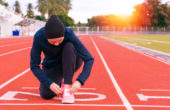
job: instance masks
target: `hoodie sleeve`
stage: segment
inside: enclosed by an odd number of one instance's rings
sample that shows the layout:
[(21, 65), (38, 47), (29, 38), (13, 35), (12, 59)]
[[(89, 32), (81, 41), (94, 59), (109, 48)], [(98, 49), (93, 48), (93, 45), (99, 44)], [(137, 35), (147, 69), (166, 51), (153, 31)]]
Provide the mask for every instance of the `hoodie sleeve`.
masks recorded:
[(73, 29), (69, 29), (70, 32), (68, 32), (72, 35), (69, 35), (69, 41), (71, 41), (75, 47), (75, 48), (80, 56), (84, 61), (84, 66), (82, 71), (76, 80), (80, 82), (82, 86), (83, 85), (84, 85), (85, 82), (89, 76), (94, 62), (94, 58), (93, 57), (82, 43), (74, 33), (72, 30)]
[(39, 43), (38, 35), (36, 34), (34, 37), (33, 43), (31, 51), (30, 66), (31, 70), (33, 73), (37, 78), (40, 82), (41, 83), (47, 87), (49, 88), (51, 84), (53, 81), (47, 77), (45, 73), (40, 69), (41, 57), (41, 51), (42, 51), (41, 47)]

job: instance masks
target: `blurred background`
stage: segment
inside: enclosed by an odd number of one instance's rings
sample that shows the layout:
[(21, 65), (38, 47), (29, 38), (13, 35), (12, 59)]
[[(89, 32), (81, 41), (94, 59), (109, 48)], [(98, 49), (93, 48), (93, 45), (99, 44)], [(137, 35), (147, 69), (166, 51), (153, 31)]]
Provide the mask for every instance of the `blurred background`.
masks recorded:
[(170, 0), (129, 0), (131, 1), (123, 0), (114, 1), (116, 0), (76, 0), (33, 0), (29, 1), (25, 0), (0, 0), (0, 37), (26, 36), (33, 36), (38, 29), (45, 25), (45, 23), (49, 17), (53, 14), (57, 14), (66, 26), (70, 27), (78, 34), (137, 34), (168, 34), (170, 31)]

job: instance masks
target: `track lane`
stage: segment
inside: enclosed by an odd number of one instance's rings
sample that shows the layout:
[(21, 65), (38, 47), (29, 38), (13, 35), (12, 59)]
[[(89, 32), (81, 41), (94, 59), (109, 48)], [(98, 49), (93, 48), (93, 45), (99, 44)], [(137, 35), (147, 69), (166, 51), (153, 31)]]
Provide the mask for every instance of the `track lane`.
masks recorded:
[(0, 82), (0, 85), (8, 80), (13, 77), (20, 73), (24, 70), (28, 68), (30, 64), (29, 65), (30, 57), (30, 49), (28, 49), (18, 52), (16, 52), (11, 54), (5, 55), (0, 57), (1, 64), (0, 65), (0, 74), (1, 72), (0, 76), (1, 78)]
[(9, 42), (5, 44), (0, 44), (0, 54), (3, 54), (8, 52), (17, 50), (22, 48), (31, 47), (32, 45), (32, 38), (24, 38), (24, 42), (22, 37), (21, 39), (20, 37), (20, 40), (18, 37), (18, 39), (13, 42), (14, 43), (9, 43)]
[[(122, 110), (126, 110), (121, 101), (112, 84), (107, 72), (106, 71), (100, 58), (90, 38), (84, 38), (88, 36), (81, 36), (80, 38), (87, 47), (92, 54), (95, 58), (95, 60), (94, 67), (93, 67), (91, 75), (87, 82), (85, 86), (82, 87), (87, 88), (96, 88), (96, 90), (90, 90), (86, 91), (84, 90), (80, 90), (80, 92), (91, 92), (103, 94), (107, 96), (107, 98), (103, 100), (95, 101), (86, 101), (80, 102), (78, 101), (74, 104), (95, 104), (100, 105), (104, 104), (109, 105), (109, 104), (114, 106), (92, 106), (88, 107), (84, 105), (85, 106), (72, 106), (70, 107), (69, 105), (59, 106), (60, 105), (56, 106), (47, 105), (48, 109), (52, 110), (55, 109), (60, 109), (65, 110), (69, 108), (70, 109), (82, 110), (83, 109), (92, 109), (90, 110), (103, 109), (111, 110), (115, 109)], [(8, 91), (23, 91), (22, 87), (38, 87), (39, 85), (38, 81), (37, 80), (30, 71), (28, 73), (14, 81), (15, 82), (11, 83), (3, 89), (2, 88), (0, 96)], [(61, 102), (59, 101), (53, 100), (49, 100), (47, 101), (40, 98), (40, 97), (24, 95), (21, 94), (16, 97), (23, 98), (27, 98), (29, 99), (28, 102), (22, 102), (27, 104), (32, 103), (48, 103), (61, 104)], [(33, 109), (37, 108), (40, 109), (44, 109), (44, 107), (43, 105), (35, 106), (25, 105), (23, 106), (19, 106), (21, 108)], [(18, 106), (14, 106), (15, 105), (10, 106), (6, 106), (4, 105), (0, 107), (2, 107), (7, 110), (11, 108), (18, 108)], [(40, 92), (36, 89), (32, 89), (34, 90), (27, 89), (29, 90), (24, 90), (24, 91), (36, 93), (38, 93)], [(90, 97), (86, 95), (82, 96), (81, 95), (77, 95), (76, 98), (81, 98)], [(79, 73), (80, 73), (81, 69), (75, 74), (74, 80)], [(13, 103), (10, 101), (4, 101), (0, 103)], [(22, 101), (15, 101), (15, 103), (22, 103), (20, 102)], [(113, 105), (118, 105), (116, 106)], [(15, 84), (15, 88), (14, 86)]]
[[(136, 94), (139, 93), (150, 96), (152, 95), (159, 96), (157, 95), (164, 96), (170, 96), (170, 92), (154, 91), (143, 91), (140, 89), (164, 89), (169, 90), (170, 81), (169, 72), (170, 70), (168, 65), (164, 64), (163, 63), (145, 56), (133, 51), (127, 49), (111, 42), (94, 36), (93, 37), (110, 68), (117, 80), (120, 86), (127, 97), (132, 104), (132, 107), (136, 110), (168, 110), (170, 109), (169, 105), (170, 101), (168, 100), (150, 99), (146, 102), (140, 101)], [(13, 105), (0, 105), (0, 109), (2, 106), (4, 110), (14, 109), (42, 109), (46, 108), (51, 110), (56, 109), (63, 109), (61, 110), (72, 109), (76, 110), (85, 109), (95, 110), (98, 109), (104, 109), (111, 110), (116, 109), (124, 110), (125, 108), (115, 90), (112, 86), (111, 82), (103, 65), (100, 58), (90, 40), (87, 36), (81, 36), (80, 38), (83, 42), (88, 48), (95, 58), (95, 62), (93, 70), (91, 75), (84, 87), (87, 88), (96, 88), (96, 91), (89, 91), (104, 94), (107, 96), (107, 99), (99, 101), (93, 102), (80, 102), (76, 102), (77, 105), (69, 106), (71, 105), (60, 105), (60, 101), (52, 100), (46, 101), (40, 98), (33, 96), (29, 96), (21, 94), (17, 95), (17, 97), (22, 98), (27, 98), (30, 100), (24, 104), (29, 104), (27, 105), (17, 105), (19, 106)], [(37, 80), (30, 71), (27, 74), (19, 78), (1, 90), (0, 96), (8, 91), (23, 91), (29, 92), (38, 93), (38, 90), (36, 89), (31, 90), (31, 89), (26, 90), (26, 89), (23, 90), (22, 87), (38, 87), (39, 85)], [(26, 57), (20, 58), (24, 61), (20, 63), (21, 59), (17, 65), (25, 64), (23, 62), (29, 63), (28, 54), (30, 52), (19, 52), (19, 53), (12, 54), (17, 57), (10, 56), (3, 59), (16, 59), (12, 61), (15, 62), (23, 55)], [(29, 105), (31, 103), (43, 103), (47, 106), (41, 105)], [(2, 68), (10, 67), (11, 62), (10, 61)], [(78, 104), (90, 104), (93, 106), (87, 107), (87, 105), (81, 106)], [(10, 101), (0, 101), (0, 103), (13, 103)], [(77, 98), (85, 98), (82, 96), (78, 96), (77, 94)], [(19, 101), (14, 102), (17, 103), (24, 103)], [(29, 67), (29, 64), (26, 64), (25, 67)], [(80, 70), (76, 73), (76, 77), (80, 71)], [(18, 66), (23, 70), (22, 66)], [(81, 90), (79, 91), (83, 92), (86, 90)], [(17, 70), (13, 69), (14, 73)], [(13, 66), (16, 63), (12, 63)], [(53, 103), (55, 105), (49, 105)], [(94, 106), (95, 103), (98, 106)], [(12, 69), (7, 69), (10, 71)], [(10, 76), (9, 74), (5, 76)], [(90, 96), (85, 96), (86, 98)], [(109, 106), (102, 106), (107, 105)], [(6, 78), (1, 78), (4, 79)]]
[(20, 43), (30, 41), (34, 38), (32, 37), (14, 37), (10, 38), (0, 38), (0, 46), (5, 45), (13, 44), (16, 43)]
[[(141, 91), (141, 89), (170, 89), (169, 84), (170, 86), (170, 66), (164, 63), (158, 61), (149, 57), (143, 55), (134, 51), (130, 50), (107, 40), (98, 37), (94, 37), (96, 43), (100, 49), (105, 59), (108, 63), (109, 67), (111, 67), (111, 71), (113, 72), (121, 87), (125, 94), (132, 104), (133, 105), (165, 105), (169, 106), (170, 104), (170, 100), (166, 99), (149, 99), (149, 101), (140, 101), (136, 94), (141, 93), (145, 95), (152, 96), (170, 96), (170, 92), (163, 92), (145, 91)], [(158, 109), (152, 108), (145, 108), (145, 110), (156, 110)], [(140, 108), (136, 108), (135, 110), (141, 109)], [(167, 109), (165, 108), (160, 108), (163, 109)]]

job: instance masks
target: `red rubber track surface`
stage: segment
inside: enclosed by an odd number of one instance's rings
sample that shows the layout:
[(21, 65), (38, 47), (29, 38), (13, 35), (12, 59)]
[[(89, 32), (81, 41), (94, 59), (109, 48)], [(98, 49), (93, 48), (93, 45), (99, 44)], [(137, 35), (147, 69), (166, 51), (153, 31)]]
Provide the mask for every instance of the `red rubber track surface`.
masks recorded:
[[(142, 94), (148, 96), (170, 96), (170, 91), (143, 91), (140, 89), (155, 89), (166, 90), (170, 89), (170, 66), (164, 63), (134, 51), (128, 49), (112, 42), (108, 40), (103, 39), (97, 36), (87, 35), (89, 36), (83, 35), (85, 36), (79, 36), (80, 39), (94, 57), (95, 61), (90, 77), (82, 88), (92, 88), (90, 89), (80, 89), (79, 93), (80, 92), (102, 94), (107, 98), (93, 101), (76, 101), (75, 104), (61, 104), (61, 100), (51, 99), (53, 100), (45, 100), (38, 96), (19, 93), (14, 98), (23, 99), (27, 99), (27, 101), (9, 100), (0, 100), (0, 110), (9, 110), (13, 109), (20, 110), (28, 109), (33, 110), (40, 110), (45, 109), (52, 110), (56, 109), (65, 110), (96, 110), (100, 109), (105, 110), (127, 110), (122, 100), (118, 94), (116, 89), (99, 55), (94, 44), (95, 43), (102, 55), (117, 82), (123, 93), (123, 94), (127, 99), (131, 107), (135, 110), (170, 110), (170, 99), (148, 99), (148, 101), (141, 101), (137, 96), (137, 94)], [(11, 53), (6, 55), (0, 56), (0, 75), (1, 79), (0, 82), (0, 86), (14, 77), (28, 69), (29, 69), (30, 57), (30, 48), (32, 44), (32, 36), (27, 38), (0, 39), (0, 55), (13, 51), (24, 48), (29, 48), (21, 51)], [(38, 91), (39, 84), (38, 80), (34, 76), (30, 70), (23, 75), (17, 78), (0, 89), (0, 97), (10, 91), (15, 91), (28, 93), (39, 94), (39, 89)], [(87, 99), (96, 98), (96, 95), (85, 95), (75, 95), (76, 99)], [(82, 67), (75, 73), (74, 80), (78, 75), (82, 69)], [(37, 89), (24, 89), (24, 87), (32, 87)], [(164, 106), (162, 107), (155, 107), (157, 106)], [(18, 43), (18, 45), (15, 44)]]

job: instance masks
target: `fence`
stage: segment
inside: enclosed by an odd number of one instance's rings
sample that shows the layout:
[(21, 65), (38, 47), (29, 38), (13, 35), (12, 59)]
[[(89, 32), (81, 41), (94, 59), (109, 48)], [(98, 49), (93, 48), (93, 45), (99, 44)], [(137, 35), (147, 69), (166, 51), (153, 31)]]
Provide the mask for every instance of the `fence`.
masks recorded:
[(170, 34), (170, 27), (129, 27), (131, 26), (126, 27), (115, 26), (111, 27), (70, 27), (78, 34), (141, 34), (139, 33), (144, 34), (160, 34), (158, 33), (163, 34)]
[[(96, 34), (170, 34), (170, 27), (164, 28), (166, 27), (160, 27), (162, 28), (158, 27), (69, 27), (72, 28), (77, 35), (81, 35)], [(32, 24), (29, 26), (21, 26), (16, 28), (16, 26), (13, 26), (13, 30), (17, 30), (16, 29), (20, 31), (20, 36), (33, 36), (36, 32), (39, 29), (45, 25), (45, 22), (36, 21), (36, 23)], [(7, 36), (8, 35), (4, 35), (2, 36), (1, 33), (1, 29), (2, 29), (0, 26), (0, 37), (9, 37), (13, 37), (11, 32), (7, 34), (11, 34)]]

